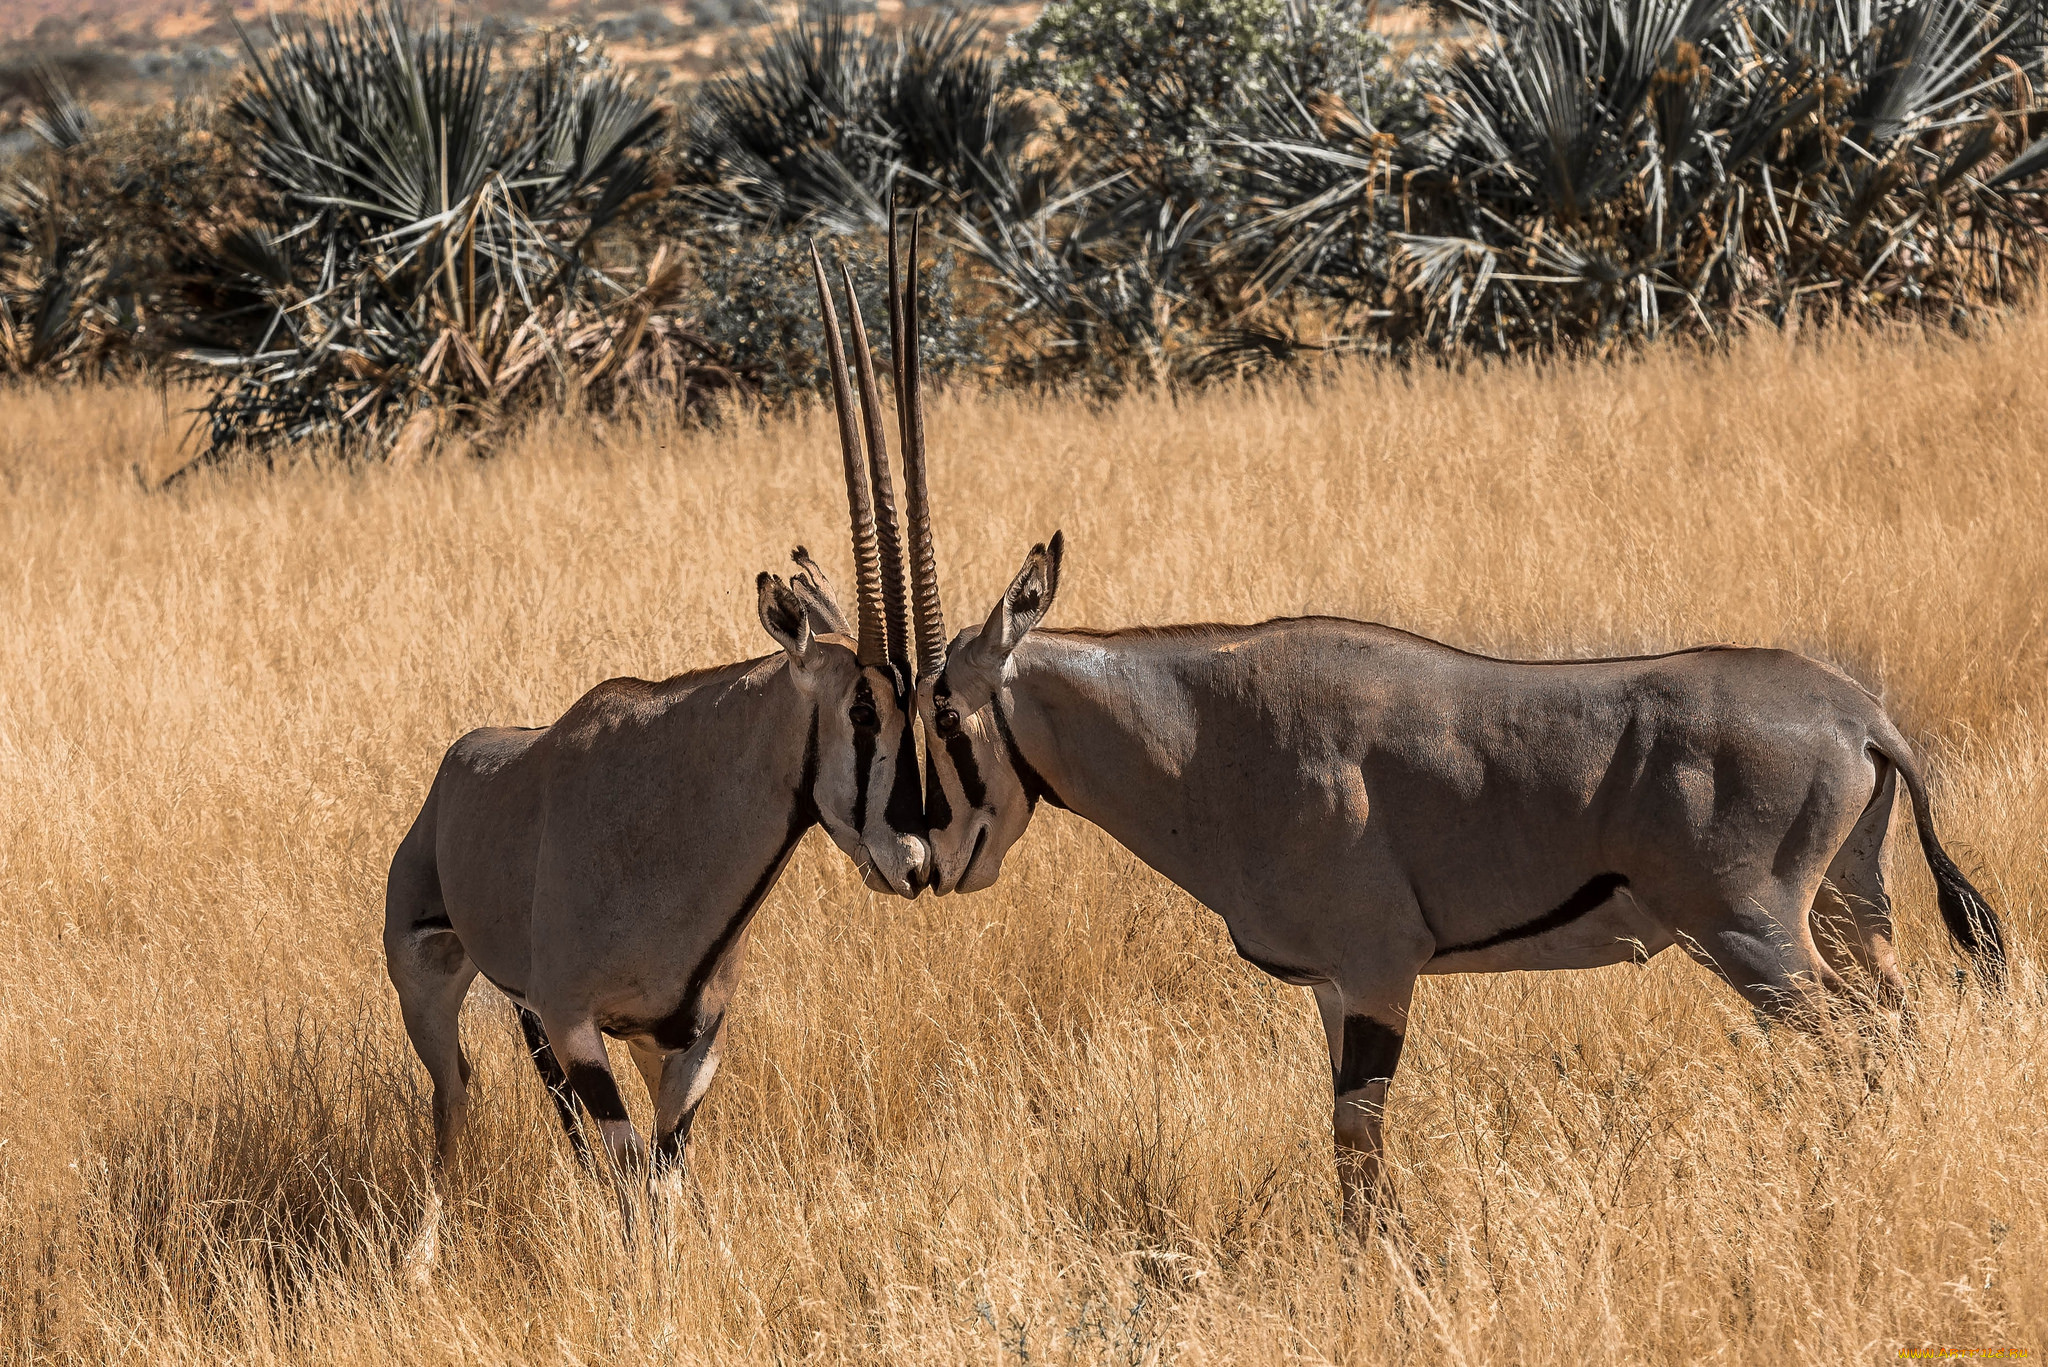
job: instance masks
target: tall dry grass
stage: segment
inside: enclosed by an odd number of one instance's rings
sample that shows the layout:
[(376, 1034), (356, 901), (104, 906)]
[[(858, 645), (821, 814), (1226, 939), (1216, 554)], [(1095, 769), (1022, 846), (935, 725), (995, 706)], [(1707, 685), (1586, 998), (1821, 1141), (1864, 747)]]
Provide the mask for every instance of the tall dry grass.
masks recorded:
[(1046, 810), (989, 894), (911, 903), (870, 895), (814, 835), (761, 913), (719, 1083), (697, 1125), (693, 1162), (703, 1201), (624, 1244), (607, 1191), (574, 1171), (501, 1002), (480, 984), (465, 1023), (480, 1072), (475, 1145), (448, 1184), (438, 1261), (421, 1273), (425, 1083), (406, 1046), (379, 957), (381, 874), (448, 741), (474, 724), (549, 721), (594, 681), (766, 653), (749, 581), (800, 539), (846, 562), (830, 433), (817, 419), (708, 432), (545, 427), (494, 461), (207, 475), (153, 496), (133, 476), (177, 463), (164, 401), (135, 390), (0, 396), (0, 1349), (15, 1358), (165, 1362), (1314, 1361), (1568, 1364), (1880, 1360), (1923, 1345), (2041, 1348), (2048, 1317), (2048, 1139), (2042, 1125), (2042, 981), (2033, 958), (2048, 897), (2048, 476), (2042, 318), (1974, 339), (1757, 343), (1719, 360), (1666, 351), (1622, 367), (1403, 376), (1355, 370), (1318, 388), (1135, 399), (1107, 411), (958, 396), (930, 414), (942, 553), (956, 626), (985, 609), (1030, 542), (1063, 525), (1071, 546), (1056, 622), (1096, 624), (1331, 611), (1391, 622), (1479, 649), (1532, 655), (1635, 651), (1713, 639), (1784, 643), (1838, 661), (1874, 687), (1932, 754), (1943, 834), (2005, 916), (2023, 963), (2007, 1000), (1957, 993), (1925, 874), (1908, 840), (1895, 858), (1905, 956), (1925, 1015), (1918, 1049), (1838, 1068), (1801, 1040), (1760, 1032), (1732, 994), (1677, 957), (1591, 973), (1425, 981), (1392, 1109), (1406, 1239), (1351, 1254), (1336, 1233), (1325, 1054), (1308, 998), (1235, 961), (1218, 921), (1079, 821)]

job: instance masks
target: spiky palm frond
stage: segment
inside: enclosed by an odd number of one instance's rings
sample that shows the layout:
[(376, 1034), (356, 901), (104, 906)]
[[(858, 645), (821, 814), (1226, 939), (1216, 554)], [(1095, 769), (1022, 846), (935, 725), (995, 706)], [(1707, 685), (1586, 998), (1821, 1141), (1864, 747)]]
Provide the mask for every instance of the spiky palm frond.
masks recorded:
[(951, 10), (934, 11), (902, 30), (863, 28), (839, 10), (807, 7), (792, 24), (772, 29), (739, 72), (711, 80), (698, 96), (684, 136), (689, 198), (713, 222), (734, 229), (811, 224), (836, 233), (881, 226), (892, 191), (908, 202), (943, 200), (957, 204), (988, 196), (1021, 148), (1031, 126), (1003, 84), (1001, 60), (988, 47), (984, 20)]
[(240, 280), (245, 299), (197, 326), (189, 360), (227, 379), (208, 408), (210, 453), (327, 433), (384, 442), (421, 405), (451, 406), (487, 424), (544, 372), (572, 386), (580, 375), (558, 342), (613, 315), (636, 337), (648, 335), (631, 286), (590, 269), (585, 251), (593, 236), (656, 184), (650, 151), (662, 133), (663, 109), (578, 46), (554, 41), (524, 70), (500, 71), (491, 35), (479, 29), (418, 24), (398, 0), (385, 0), (351, 16), (284, 34), (268, 53), (247, 41), (251, 78), (235, 103), (256, 166), (275, 197), (270, 219), (219, 236), (217, 260)]
[(95, 117), (64, 76), (54, 65), (44, 62), (37, 65), (31, 76), (31, 104), (24, 116), (24, 124), (48, 145), (61, 151), (79, 148), (90, 138), (97, 125)]
[(1395, 298), (1389, 340), (1511, 349), (1524, 345), (1595, 344), (1681, 325), (1711, 332), (1747, 316), (1776, 317), (1823, 290), (1836, 310), (1911, 308), (1939, 313), (1965, 298), (2010, 296), (2008, 261), (2041, 251), (2041, 232), (1975, 174), (2012, 140), (2001, 124), (2013, 90), (1992, 59), (2012, 30), (1998, 0), (1773, 0), (1732, 8), (1722, 0), (1465, 0), (1485, 37), (1427, 80), (1433, 117), (1422, 127), (1389, 139), (1355, 116), (1237, 138), (1235, 153), (1262, 207), (1241, 235), (1259, 283), (1278, 288), (1307, 278), (1342, 296), (1350, 287), (1336, 246), (1385, 236), (1384, 274), (1351, 271), (1360, 286)]

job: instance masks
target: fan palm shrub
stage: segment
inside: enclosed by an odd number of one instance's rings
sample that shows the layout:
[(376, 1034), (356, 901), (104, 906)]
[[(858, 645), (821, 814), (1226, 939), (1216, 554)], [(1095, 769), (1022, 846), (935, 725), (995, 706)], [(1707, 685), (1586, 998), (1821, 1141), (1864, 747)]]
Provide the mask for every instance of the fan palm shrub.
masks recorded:
[[(709, 351), (727, 367), (736, 387), (770, 406), (824, 393), (828, 382), (823, 331), (809, 256), (813, 239), (806, 233), (762, 230), (729, 237), (720, 235), (700, 244), (692, 315)], [(928, 383), (978, 369), (986, 362), (989, 342), (982, 315), (962, 298), (956, 253), (924, 246), (918, 277), (921, 364)], [(883, 239), (875, 233), (840, 236), (820, 245), (835, 282), (842, 262), (851, 270), (863, 314), (868, 320), (886, 319), (888, 270)], [(893, 373), (892, 339), (880, 328), (872, 340), (884, 373)]]
[(691, 106), (680, 138), (681, 198), (699, 221), (747, 232), (803, 227), (838, 234), (883, 226), (891, 196), (907, 203), (976, 203), (1002, 184), (1034, 127), (1028, 107), (1012, 95), (981, 19), (952, 9), (933, 10), (904, 28), (882, 28), (853, 19), (841, 8), (810, 5), (789, 24), (773, 27), (736, 70), (708, 81)]
[(2043, 240), (2037, 214), (1998, 185), (1995, 172), (2020, 146), (2033, 99), (2024, 68), (2003, 53), (2014, 27), (2000, 0), (1571, 0), (1467, 0), (1485, 36), (1422, 78), (1432, 118), (1387, 129), (1351, 106), (1295, 128), (1239, 134), (1232, 147), (1255, 202), (1240, 240), (1259, 286), (1277, 296), (1297, 285), (1367, 319), (1362, 345), (1511, 349), (1601, 345), (1676, 329), (1715, 336), (1753, 320), (1783, 322), (1805, 307), (1858, 318), (1904, 313), (1950, 321), (1983, 304), (2013, 300), (2039, 267)]
[[(665, 110), (614, 71), (585, 42), (551, 39), (529, 65), (503, 71), (487, 31), (419, 23), (395, 0), (384, 0), (349, 17), (278, 35), (268, 52), (244, 38), (249, 77), (232, 106), (246, 152), (267, 194), (260, 214), (214, 236), (219, 275), (203, 315), (193, 322), (187, 360), (223, 381), (207, 408), (206, 460), (236, 448), (329, 433), (354, 449), (386, 448), (424, 410), (440, 428), (489, 428), (516, 407), (656, 376), (672, 398), (688, 397), (695, 342), (663, 314), (681, 287), (681, 272), (665, 257), (632, 279), (606, 269), (596, 250), (605, 229), (661, 188), (654, 151), (664, 131)], [(637, 362), (630, 353), (646, 347), (661, 354)]]
[(1385, 44), (1370, 32), (1368, 6), (1357, 0), (1055, 0), (1015, 42), (1014, 80), (1057, 101), (1062, 164), (1050, 189), (1047, 176), (991, 198), (984, 213), (962, 216), (956, 230), (1005, 294), (1007, 322), (1031, 340), (1012, 369), (1034, 379), (1084, 379), (1100, 388), (1200, 375), (1244, 305), (1247, 259), (1238, 242), (1240, 220), (1248, 202), (1244, 176), (1227, 153), (1248, 126), (1323, 100), (1335, 87), (1352, 91), (1362, 108), (1376, 111), (1402, 95)]
[(100, 120), (80, 101), (58, 72), (45, 66), (38, 74), (26, 123), (41, 144), (13, 160), (0, 183), (0, 375), (46, 379), (98, 378), (159, 364), (172, 341), (181, 281), (194, 266), (199, 225), (237, 200), (241, 186), (205, 112), (184, 107), (137, 117)]

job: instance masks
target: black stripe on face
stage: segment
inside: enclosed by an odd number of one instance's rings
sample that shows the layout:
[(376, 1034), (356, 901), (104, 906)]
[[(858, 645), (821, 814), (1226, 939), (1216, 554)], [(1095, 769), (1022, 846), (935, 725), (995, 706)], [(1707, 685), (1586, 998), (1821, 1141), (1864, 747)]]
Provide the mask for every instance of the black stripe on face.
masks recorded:
[(1596, 875), (1555, 908), (1539, 917), (1478, 941), (1438, 949), (1437, 956), (1478, 951), (1514, 941), (1530, 938), (1561, 928), (1592, 912), (1630, 882), (1625, 875), (1610, 872)]
[(1345, 1016), (1342, 1046), (1342, 1062), (1333, 1072), (1333, 1087), (1339, 1096), (1377, 1080), (1390, 1081), (1394, 1075), (1404, 1043), (1403, 1032), (1367, 1015)]
[(923, 798), (914, 739), (907, 709), (895, 760), (894, 775), (884, 818), (892, 830), (898, 834), (921, 835), (925, 832)]
[(810, 724), (806, 748), (802, 761), (792, 818), (792, 825), (800, 821), (804, 829), (820, 821), (815, 795), (815, 787), (818, 775), (820, 742), (819, 733), (820, 713), (814, 706)]
[(973, 741), (963, 725), (962, 729), (944, 741), (945, 747), (959, 780), (963, 797), (971, 809), (984, 808), (987, 792), (974, 752)]
[[(856, 793), (851, 815), (851, 824), (857, 837), (865, 831), (868, 794), (877, 736), (859, 726), (853, 726), (856, 775)], [(855, 704), (873, 707), (872, 690), (864, 677), (855, 689)]]
[(936, 748), (928, 744), (926, 753), (925, 820), (928, 831), (943, 831), (950, 826), (953, 818), (949, 799), (940, 778), (936, 762)]
[[(971, 810), (985, 807), (987, 790), (974, 754), (972, 740), (963, 717), (960, 727), (950, 736), (938, 736), (935, 726), (932, 734), (944, 747), (960, 784), (962, 795)], [(935, 683), (933, 696), (935, 717), (951, 705), (951, 692), (943, 672)], [(927, 815), (932, 829), (943, 829), (950, 824), (951, 813), (941, 788), (939, 792), (940, 809)]]

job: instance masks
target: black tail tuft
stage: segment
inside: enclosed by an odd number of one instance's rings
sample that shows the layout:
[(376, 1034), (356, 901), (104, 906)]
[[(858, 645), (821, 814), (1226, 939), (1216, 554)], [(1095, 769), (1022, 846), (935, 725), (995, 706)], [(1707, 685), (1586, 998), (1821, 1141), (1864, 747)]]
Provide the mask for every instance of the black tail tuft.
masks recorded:
[(1939, 911), (1954, 941), (1972, 959), (1986, 987), (1996, 992), (2004, 986), (2008, 972), (2008, 957), (1998, 916), (1943, 850), (1935, 834), (1929, 796), (1908, 747), (1886, 719), (1883, 726), (1888, 734), (1872, 742), (1872, 748), (1895, 767), (1908, 789), (1922, 851), (1936, 885)]
[(1995, 912), (1949, 857), (1930, 837), (1923, 840), (1923, 849), (1936, 885), (1939, 909), (1953, 940), (1971, 957), (1987, 987), (1997, 990), (2005, 985), (2008, 962), (2001, 926)]

